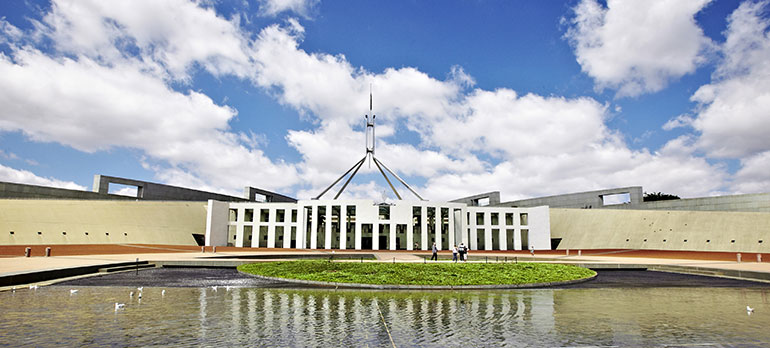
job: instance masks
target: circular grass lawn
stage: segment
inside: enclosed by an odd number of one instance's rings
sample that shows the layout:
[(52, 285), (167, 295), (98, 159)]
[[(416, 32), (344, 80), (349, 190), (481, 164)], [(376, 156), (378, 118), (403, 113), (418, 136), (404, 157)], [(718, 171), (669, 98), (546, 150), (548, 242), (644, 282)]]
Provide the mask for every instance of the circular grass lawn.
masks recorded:
[(597, 274), (593, 270), (570, 265), (534, 263), (382, 263), (330, 262), (326, 260), (301, 260), (245, 264), (238, 267), (238, 271), (259, 276), (307, 281), (380, 285), (443, 286), (468, 286), (521, 285), (571, 281), (590, 278)]

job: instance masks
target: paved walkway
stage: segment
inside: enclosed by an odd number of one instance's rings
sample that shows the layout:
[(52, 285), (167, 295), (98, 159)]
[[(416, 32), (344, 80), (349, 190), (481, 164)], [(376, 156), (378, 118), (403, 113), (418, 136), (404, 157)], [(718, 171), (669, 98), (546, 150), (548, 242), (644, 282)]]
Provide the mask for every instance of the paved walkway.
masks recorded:
[[(63, 269), (86, 266), (104, 265), (136, 261), (165, 262), (188, 262), (192, 264), (200, 262), (230, 264), (234, 262), (252, 262), (272, 260), (285, 260), (293, 255), (317, 254), (321, 256), (332, 255), (330, 250), (298, 250), (286, 249), (254, 250), (245, 251), (241, 248), (218, 248), (218, 253), (212, 253), (210, 248), (203, 254), (198, 247), (187, 247), (169, 248), (165, 246), (142, 246), (134, 251), (150, 251), (129, 253), (55, 256), (48, 257), (40, 256), (26, 257), (20, 256), (0, 257), (0, 278), (11, 276), (17, 274)], [(528, 253), (515, 253), (507, 252), (497, 253), (496, 252), (471, 252), (472, 262), (490, 262), (508, 260), (549, 262), (618, 265), (656, 265), (714, 269), (728, 271), (755, 272), (765, 274), (770, 280), (770, 255), (761, 263), (756, 262), (755, 258), (746, 262), (728, 261), (723, 258), (715, 260), (701, 259), (683, 259), (647, 257), (627, 257), (620, 253), (601, 253), (578, 256), (574, 254), (569, 256), (552, 252), (536, 253), (533, 257)], [(363, 258), (363, 262), (422, 262), (431, 255), (429, 251), (412, 252), (398, 251), (335, 251), (336, 256), (374, 255), (376, 260)], [(452, 262), (447, 259), (452, 253), (443, 252), (439, 254), (443, 259), (437, 262)]]

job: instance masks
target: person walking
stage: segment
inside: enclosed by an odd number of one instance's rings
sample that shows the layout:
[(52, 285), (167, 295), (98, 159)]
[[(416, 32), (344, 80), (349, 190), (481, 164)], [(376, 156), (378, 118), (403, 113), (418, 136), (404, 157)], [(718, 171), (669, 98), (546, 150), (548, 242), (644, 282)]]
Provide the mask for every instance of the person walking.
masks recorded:
[(461, 242), (460, 246), (458, 248), (459, 257), (461, 261), (464, 261), (465, 259), (466, 248), (464, 244), (464, 243)]
[(456, 263), (458, 259), (458, 249), (457, 245), (454, 245), (453, 248), (453, 257), (452, 261)]
[(434, 241), (432, 248), (432, 255), (431, 260), (436, 260), (437, 262), (437, 252), (438, 250), (435, 242)]

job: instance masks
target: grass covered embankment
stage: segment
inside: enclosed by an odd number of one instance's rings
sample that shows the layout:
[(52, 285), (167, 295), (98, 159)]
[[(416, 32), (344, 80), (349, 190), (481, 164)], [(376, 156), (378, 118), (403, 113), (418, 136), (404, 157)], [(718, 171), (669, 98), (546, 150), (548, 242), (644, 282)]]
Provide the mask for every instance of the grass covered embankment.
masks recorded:
[(252, 274), (270, 277), (327, 282), (350, 283), (382, 285), (415, 285), (444, 286), (528, 284), (544, 283), (582, 279), (594, 276), (596, 273), (592, 270), (575, 266), (556, 264), (526, 263), (466, 263), (431, 263), (427, 264), (417, 263), (367, 263), (316, 261), (297, 261), (267, 262), (261, 263), (245, 264), (238, 267), (239, 271)]

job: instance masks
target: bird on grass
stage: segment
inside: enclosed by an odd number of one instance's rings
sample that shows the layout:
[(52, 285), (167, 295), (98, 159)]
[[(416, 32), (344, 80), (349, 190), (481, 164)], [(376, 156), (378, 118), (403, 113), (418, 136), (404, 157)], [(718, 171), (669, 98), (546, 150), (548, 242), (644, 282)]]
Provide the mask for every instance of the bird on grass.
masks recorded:
[(138, 287), (137, 290), (141, 293), (143, 291), (143, 287)]
[(747, 305), (747, 307), (746, 305), (747, 315), (751, 315), (754, 311), (754, 308), (751, 308), (751, 307)]
[(71, 295), (76, 293), (79, 291), (76, 289), (70, 289), (70, 293)]
[(162, 290), (161, 295), (164, 296), (165, 296), (165, 294), (166, 290), (164, 290), (166, 289)]
[(115, 311), (119, 311), (117, 310), (122, 309), (126, 306), (125, 305), (124, 303), (120, 303), (116, 302), (115, 305)]
[(129, 295), (131, 299), (132, 297), (133, 299), (134, 293), (132, 290)]
[(212, 286), (211, 289), (216, 292), (217, 290), (217, 286)]
[(38, 289), (38, 285), (31, 285), (30, 284), (29, 289), (33, 290), (37, 290)]

